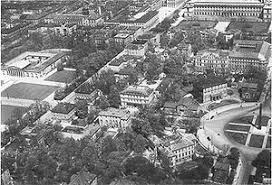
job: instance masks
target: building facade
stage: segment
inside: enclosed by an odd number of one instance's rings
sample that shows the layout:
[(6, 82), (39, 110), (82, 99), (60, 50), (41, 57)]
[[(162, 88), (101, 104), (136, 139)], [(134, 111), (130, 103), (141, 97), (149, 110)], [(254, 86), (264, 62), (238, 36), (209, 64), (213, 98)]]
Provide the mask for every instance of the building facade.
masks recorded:
[(150, 88), (146, 86), (130, 86), (120, 93), (121, 102), (121, 106), (126, 107), (132, 107), (143, 106), (147, 106), (151, 104), (154, 99), (155, 95), (155, 91)]
[(244, 40), (236, 40), (238, 41), (234, 41), (234, 47), (232, 51), (230, 52), (229, 57), (229, 66), (231, 71), (234, 72), (242, 72), (249, 66), (257, 67), (266, 70), (268, 63), (270, 57), (271, 59), (271, 44), (268, 43), (264, 41)]
[(158, 148), (163, 151), (167, 154), (167, 155), (170, 161), (170, 167), (171, 167), (175, 168), (176, 166), (188, 161), (192, 161), (192, 157), (195, 151), (195, 143), (192, 141), (186, 138), (178, 137), (179, 138), (170, 139), (161, 145), (162, 146)]
[(196, 56), (194, 58), (195, 67), (197, 68), (197, 71), (204, 73), (207, 69), (211, 69), (215, 71), (216, 72), (220, 72), (227, 71), (228, 69), (228, 58), (229, 52), (227, 51), (221, 50), (217, 50), (211, 49), (213, 50), (205, 50), (198, 52)]
[(204, 88), (203, 91), (203, 103), (211, 102), (216, 101), (222, 99), (227, 96), (227, 85), (226, 83), (224, 84), (220, 84), (209, 87)]
[(271, 7), (270, 0), (266, 1), (252, 0), (228, 0), (224, 1), (214, 0), (197, 0), (189, 4), (192, 6), (188, 6), (187, 9), (186, 15), (189, 15), (192, 19), (205, 20), (240, 20), (263, 21), (269, 21), (269, 15), (271, 20), (271, 15), (267, 14), (271, 12)]
[(127, 130), (125, 129), (130, 125), (130, 121), (131, 115), (130, 117), (130, 112), (126, 110), (112, 108), (108, 108), (108, 109), (99, 113), (98, 118), (100, 126), (105, 126), (113, 128), (119, 128), (123, 130)]
[(1, 71), (3, 76), (9, 76), (19, 78), (42, 78), (44, 77), (50, 72), (56, 68), (58, 63), (60, 63), (64, 60), (68, 58), (65, 52), (54, 53), (44, 52), (25, 52), (1, 66)]

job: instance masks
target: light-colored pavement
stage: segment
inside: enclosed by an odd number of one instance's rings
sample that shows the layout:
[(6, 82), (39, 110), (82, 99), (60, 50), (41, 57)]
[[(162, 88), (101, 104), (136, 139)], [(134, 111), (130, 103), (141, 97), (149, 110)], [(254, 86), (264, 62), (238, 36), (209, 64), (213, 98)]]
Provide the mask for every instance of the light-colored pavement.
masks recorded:
[[(231, 147), (235, 147), (239, 149), (243, 158), (244, 158), (243, 162), (241, 165), (240, 175), (235, 184), (246, 184), (247, 182), (249, 173), (251, 169), (251, 162), (257, 155), (262, 149), (258, 148), (249, 147), (238, 143), (226, 137), (224, 133), (224, 126), (228, 123), (237, 118), (244, 116), (250, 116), (254, 114), (259, 108), (259, 103), (243, 103), (242, 106), (239, 104), (226, 106), (218, 108), (210, 112), (202, 117), (201, 122), (201, 128), (198, 132), (198, 137), (200, 141), (203, 145), (207, 145), (206, 147), (211, 149), (213, 145), (217, 148), (222, 150), (227, 145)], [(270, 111), (264, 110), (263, 114), (270, 117)], [(207, 136), (212, 141), (207, 141)]]

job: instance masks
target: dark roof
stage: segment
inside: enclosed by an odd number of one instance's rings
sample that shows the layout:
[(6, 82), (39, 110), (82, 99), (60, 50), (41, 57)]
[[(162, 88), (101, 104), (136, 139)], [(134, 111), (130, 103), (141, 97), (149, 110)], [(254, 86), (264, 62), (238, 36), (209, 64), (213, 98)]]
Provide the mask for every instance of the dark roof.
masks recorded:
[(75, 107), (75, 106), (74, 104), (66, 103), (60, 103), (57, 105), (51, 110), (53, 113), (66, 114), (70, 113)]
[(108, 64), (111, 66), (119, 66), (125, 61), (118, 59), (114, 59), (113, 61)]
[(199, 103), (197, 101), (190, 97), (183, 97), (185, 98), (181, 98), (181, 99), (178, 103), (178, 105), (183, 105), (189, 109), (192, 110), (197, 110), (199, 106)]

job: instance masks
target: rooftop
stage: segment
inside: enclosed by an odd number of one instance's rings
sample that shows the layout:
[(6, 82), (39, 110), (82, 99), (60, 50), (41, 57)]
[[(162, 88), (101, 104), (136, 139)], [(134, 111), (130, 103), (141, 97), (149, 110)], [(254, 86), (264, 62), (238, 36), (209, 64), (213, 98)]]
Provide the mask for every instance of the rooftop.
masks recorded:
[(116, 35), (115, 34), (114, 38), (126, 38), (130, 36), (130, 34), (126, 33), (120, 33)]
[(120, 117), (118, 118), (123, 119), (125, 120), (129, 119), (130, 115), (130, 112), (127, 110), (112, 108), (111, 107), (107, 109), (107, 110), (99, 112), (99, 116), (105, 116), (116, 117)]
[[(66, 55), (66, 52), (51, 53), (47, 52), (25, 52), (6, 63), (3, 67), (14, 67), (22, 69), (25, 71), (33, 72), (39, 72), (43, 70), (58, 60)], [(39, 60), (31, 61), (34, 59), (29, 59), (29, 57), (43, 57), (44, 59), (43, 61)]]
[(85, 185), (90, 183), (94, 181), (94, 180), (97, 176), (95, 174), (91, 174), (91, 173), (86, 170), (88, 169), (82, 169), (82, 170), (78, 172), (78, 173), (71, 176), (71, 180), (69, 184), (70, 185)]
[(256, 0), (226, 0), (222, 2), (223, 1), (217, 0), (195, 0), (194, 3), (197, 4), (210, 4), (208, 3), (217, 4), (235, 4), (250, 5), (262, 5), (262, 3), (260, 1)]
[(63, 114), (67, 114), (71, 112), (75, 107), (75, 106), (74, 104), (66, 103), (61, 103), (63, 102), (60, 103), (54, 107), (51, 111), (51, 112), (56, 113)]
[(271, 45), (268, 43), (264, 41), (246, 40), (238, 40), (234, 41), (235, 48), (231, 51), (229, 56), (231, 57), (240, 58), (255, 59), (264, 60), (268, 60), (269, 57), (271, 57)]
[(122, 91), (120, 94), (125, 95), (140, 96), (142, 96), (147, 97), (151, 95), (153, 91), (152, 89), (146, 86), (129, 86), (129, 87)]

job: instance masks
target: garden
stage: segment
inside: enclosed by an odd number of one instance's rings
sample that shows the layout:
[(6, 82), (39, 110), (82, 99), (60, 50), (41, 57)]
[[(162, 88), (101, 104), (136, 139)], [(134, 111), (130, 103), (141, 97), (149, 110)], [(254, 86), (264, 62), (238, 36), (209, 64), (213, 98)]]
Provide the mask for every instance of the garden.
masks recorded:
[(241, 125), (227, 124), (224, 129), (227, 130), (244, 131), (247, 132), (250, 130), (250, 126)]
[(239, 119), (232, 120), (232, 122), (237, 123), (246, 124), (250, 124), (253, 120), (253, 116), (244, 116), (246, 117), (237, 118)]
[(264, 139), (264, 136), (262, 135), (258, 135), (252, 134), (250, 139), (249, 146), (251, 147), (262, 148), (263, 143)]
[(245, 145), (247, 138), (248, 134), (240, 133), (229, 132), (225, 132), (225, 135), (238, 143)]
[(57, 82), (66, 83), (68, 84), (72, 82), (76, 77), (76, 71), (66, 70), (61, 70), (63, 71), (58, 71), (53, 74), (44, 80), (50, 81), (54, 81)]

